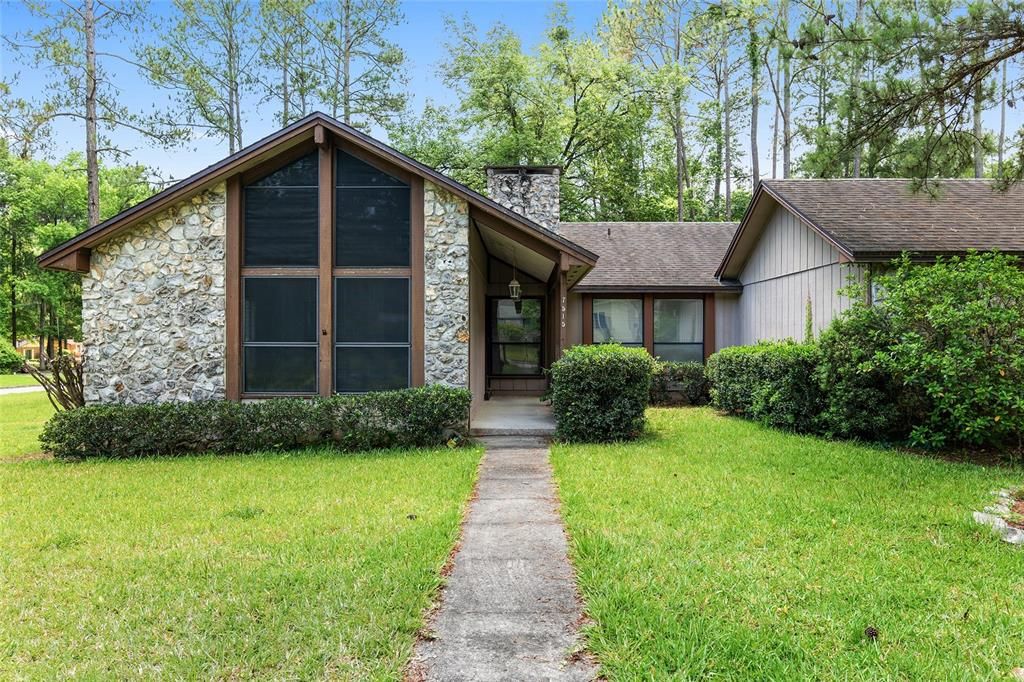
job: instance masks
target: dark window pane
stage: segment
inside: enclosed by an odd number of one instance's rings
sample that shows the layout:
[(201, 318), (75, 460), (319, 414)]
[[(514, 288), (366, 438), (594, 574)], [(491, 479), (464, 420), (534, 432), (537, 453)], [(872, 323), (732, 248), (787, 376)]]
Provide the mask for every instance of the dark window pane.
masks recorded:
[(343, 346), (335, 349), (335, 391), (340, 393), (388, 390), (409, 387), (409, 347), (359, 347)]
[(541, 342), (541, 302), (537, 299), (522, 299), (518, 304), (510, 299), (499, 299), (491, 301), (493, 307), (491, 337), (493, 341), (522, 342)]
[(335, 279), (335, 337), (338, 342), (390, 342), (407, 343), (409, 339), (409, 280), (402, 278), (367, 278), (351, 277)]
[(273, 172), (248, 186), (273, 187), (303, 187), (316, 188), (318, 184), (318, 153), (315, 151), (298, 160)]
[(406, 188), (364, 189), (340, 189), (336, 189), (336, 250), (335, 261), (338, 266), (403, 267), (410, 265), (410, 190)]
[(703, 339), (703, 301), (696, 299), (655, 299), (654, 304), (654, 343), (700, 343)]
[(516, 344), (492, 343), (491, 348), (492, 355), (491, 362), (491, 373), (497, 375), (541, 375), (541, 364), (540, 360), (541, 352), (540, 344)]
[(314, 346), (308, 347), (245, 347), (244, 352), (244, 391), (250, 393), (275, 393), (279, 392), (312, 393), (317, 392), (317, 359), (318, 349)]
[(347, 153), (339, 151), (337, 155), (336, 176), (336, 183), (338, 187), (366, 187), (370, 186), (383, 187), (407, 186), (404, 182)]
[(251, 266), (315, 266), (318, 262), (318, 192), (316, 188), (289, 189), (251, 186), (245, 189), (244, 227), (244, 264)]
[(643, 345), (643, 305), (641, 299), (593, 299), (593, 343), (617, 342), (626, 345)]
[(693, 344), (679, 344), (655, 343), (654, 348), (654, 355), (663, 361), (672, 362), (703, 362), (703, 345), (699, 343)]
[(249, 277), (244, 279), (244, 328), (243, 339), (247, 342), (317, 342), (317, 280), (313, 278), (269, 278)]

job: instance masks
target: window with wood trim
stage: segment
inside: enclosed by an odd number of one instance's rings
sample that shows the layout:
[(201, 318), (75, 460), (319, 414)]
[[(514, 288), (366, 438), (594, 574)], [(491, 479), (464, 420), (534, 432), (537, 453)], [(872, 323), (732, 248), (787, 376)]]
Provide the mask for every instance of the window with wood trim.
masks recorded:
[(343, 148), (314, 149), (254, 179), (242, 179), (240, 219), (240, 259), (241, 329), (238, 337), (241, 395), (308, 394), (336, 392), (362, 392), (406, 387), (412, 383), (412, 193), (410, 183)]
[(653, 304), (653, 346), (654, 356), (664, 361), (677, 362), (689, 361), (702, 363), (704, 358), (703, 301), (699, 299), (671, 298), (655, 298)]
[(593, 343), (619, 343), (626, 346), (644, 346), (643, 330), (644, 326), (643, 313), (643, 298), (593, 298), (592, 308)]

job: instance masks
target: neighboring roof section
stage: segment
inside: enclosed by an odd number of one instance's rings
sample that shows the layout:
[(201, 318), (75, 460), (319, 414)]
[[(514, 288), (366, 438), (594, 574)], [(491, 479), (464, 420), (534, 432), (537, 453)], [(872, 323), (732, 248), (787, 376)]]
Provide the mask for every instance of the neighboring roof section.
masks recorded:
[(189, 197), (230, 175), (243, 171), (286, 151), (302, 141), (314, 140), (319, 144), (325, 131), (384, 158), (403, 169), (432, 181), (464, 199), (470, 204), (570, 253), (588, 266), (596, 262), (596, 255), (564, 238), (381, 142), (321, 112), (315, 112), (193, 175), (44, 253), (37, 259), (42, 266), (60, 269), (82, 269), (83, 262), (88, 268), (88, 258), (82, 259), (83, 251), (165, 208)]
[(599, 264), (575, 288), (579, 291), (676, 291), (739, 290), (738, 283), (718, 281), (714, 275), (715, 269), (722, 259), (737, 227), (737, 223), (711, 222), (595, 222), (591, 223), (560, 223), (560, 234), (600, 256)]
[(907, 251), (926, 257), (977, 250), (997, 249), (1013, 253), (1024, 253), (1024, 185), (1018, 183), (1006, 190), (995, 189), (991, 180), (947, 179), (933, 181), (934, 195), (925, 189), (915, 190), (915, 182), (907, 179), (788, 179), (784, 180), (762, 180), (725, 259), (716, 273), (724, 276), (735, 276), (742, 267), (760, 232), (776, 205), (787, 208), (851, 260), (887, 260)]

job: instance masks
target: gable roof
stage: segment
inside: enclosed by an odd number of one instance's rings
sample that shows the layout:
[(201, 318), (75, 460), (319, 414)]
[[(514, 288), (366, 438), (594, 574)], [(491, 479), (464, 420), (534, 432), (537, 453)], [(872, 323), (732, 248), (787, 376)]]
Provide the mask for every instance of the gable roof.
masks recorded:
[(40, 255), (37, 260), (42, 267), (73, 269), (64, 264), (77, 252), (101, 242), (161, 210), (192, 196), (232, 175), (249, 169), (318, 135), (317, 128), (325, 130), (367, 151), (384, 158), (400, 168), (429, 180), (463, 199), (473, 206), (568, 252), (590, 266), (597, 262), (596, 254), (520, 215), (483, 195), (375, 139), (321, 112), (315, 112), (217, 162)]
[(716, 276), (736, 276), (776, 206), (783, 206), (835, 247), (849, 260), (875, 261), (891, 259), (906, 251), (922, 257), (995, 249), (1013, 253), (1024, 253), (1024, 185), (1016, 184), (1005, 190), (996, 189), (990, 179), (946, 179), (935, 181), (936, 196), (923, 189), (915, 190), (915, 181), (906, 179), (787, 179), (761, 181), (725, 257), (716, 272)]
[(599, 263), (574, 290), (583, 292), (646, 291), (679, 291), (740, 290), (738, 283), (720, 281), (714, 277), (715, 267), (720, 263), (737, 228), (737, 223), (710, 222), (587, 222), (583, 223), (560, 223), (560, 233), (569, 239), (600, 255)]

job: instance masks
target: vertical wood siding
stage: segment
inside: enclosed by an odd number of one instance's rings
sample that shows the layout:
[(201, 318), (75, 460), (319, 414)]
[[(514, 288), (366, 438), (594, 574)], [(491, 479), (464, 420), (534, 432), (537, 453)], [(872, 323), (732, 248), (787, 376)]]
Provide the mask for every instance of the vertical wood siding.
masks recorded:
[(742, 344), (740, 310), (740, 296), (733, 294), (715, 294), (715, 350), (735, 345)]
[(838, 292), (847, 285), (851, 276), (860, 280), (863, 266), (840, 263), (838, 251), (786, 209), (778, 207), (749, 258), (740, 277), (744, 289), (738, 301), (738, 322), (732, 336), (738, 343), (750, 344), (767, 339), (805, 339), (806, 301), (811, 300), (813, 327), (817, 336), (840, 312), (851, 306), (851, 300)]

